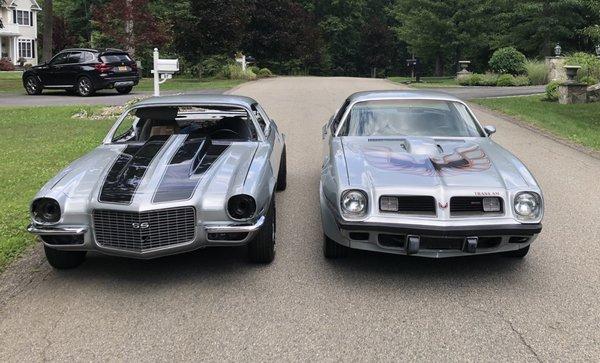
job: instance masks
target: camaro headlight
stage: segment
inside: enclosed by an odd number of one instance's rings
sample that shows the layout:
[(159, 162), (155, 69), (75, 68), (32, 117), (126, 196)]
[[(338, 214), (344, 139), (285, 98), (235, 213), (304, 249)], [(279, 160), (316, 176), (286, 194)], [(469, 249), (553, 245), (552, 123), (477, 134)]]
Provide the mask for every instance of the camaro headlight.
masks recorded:
[(341, 205), (342, 211), (346, 214), (354, 216), (360, 216), (365, 214), (367, 210), (368, 203), (366, 194), (364, 192), (357, 190), (348, 190), (343, 193), (341, 199)]
[(34, 201), (31, 209), (32, 217), (35, 222), (44, 224), (49, 223), (56, 223), (60, 220), (61, 216), (61, 211), (59, 203), (55, 200), (50, 198), (41, 198)]
[(252, 196), (244, 194), (235, 195), (230, 198), (227, 205), (229, 215), (234, 219), (247, 219), (252, 217), (256, 211), (256, 204), (255, 200)]
[(542, 212), (542, 203), (540, 195), (536, 193), (532, 192), (521, 192), (516, 195), (514, 201), (514, 210), (516, 215), (518, 219), (526, 221), (529, 220), (536, 220), (541, 216)]

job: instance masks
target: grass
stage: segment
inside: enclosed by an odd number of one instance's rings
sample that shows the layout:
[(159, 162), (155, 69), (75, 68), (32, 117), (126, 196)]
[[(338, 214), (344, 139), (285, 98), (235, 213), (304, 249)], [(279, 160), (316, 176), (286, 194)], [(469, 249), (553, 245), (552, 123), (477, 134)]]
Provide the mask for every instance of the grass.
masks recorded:
[(412, 83), (414, 80), (410, 77), (389, 77), (387, 78), (393, 82), (400, 83), (409, 83), (410, 87), (417, 88), (441, 88), (460, 87), (455, 78), (453, 77), (421, 77), (421, 83)]
[(61, 169), (99, 144), (107, 132), (114, 120), (91, 120), (74, 119), (70, 117), (80, 110), (85, 109), (89, 112), (97, 111), (99, 107), (75, 106), (58, 107), (0, 107), (0, 127), (3, 136), (0, 140), (0, 186), (0, 207), (0, 271), (27, 247), (37, 240), (25, 231), (29, 221), (29, 203), (40, 188)]
[[(160, 86), (162, 91), (185, 91), (207, 89), (229, 89), (245, 82), (244, 80), (216, 79), (211, 79), (201, 80), (175, 77)], [(22, 94), (25, 92), (21, 80), (22, 72), (0, 72), (0, 94)], [(145, 77), (135, 89), (136, 91), (149, 92), (153, 90), (153, 79)]]
[(595, 103), (571, 105), (562, 105), (555, 102), (544, 101), (542, 96), (515, 97), (475, 100), (476, 103), (515, 117), (538, 127), (545, 129), (558, 136), (580, 144), (596, 150), (600, 150), (600, 107), (600, 103)]

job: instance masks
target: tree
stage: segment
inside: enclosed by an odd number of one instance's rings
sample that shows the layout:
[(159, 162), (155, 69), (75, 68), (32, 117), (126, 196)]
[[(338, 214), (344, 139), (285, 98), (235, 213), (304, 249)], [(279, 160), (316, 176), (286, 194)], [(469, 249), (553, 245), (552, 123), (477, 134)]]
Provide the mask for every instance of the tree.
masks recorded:
[(48, 61), (52, 58), (53, 52), (53, 22), (54, 18), (53, 5), (53, 0), (44, 0), (44, 6), (43, 10), (44, 14), (44, 30), (43, 41), (43, 60)]

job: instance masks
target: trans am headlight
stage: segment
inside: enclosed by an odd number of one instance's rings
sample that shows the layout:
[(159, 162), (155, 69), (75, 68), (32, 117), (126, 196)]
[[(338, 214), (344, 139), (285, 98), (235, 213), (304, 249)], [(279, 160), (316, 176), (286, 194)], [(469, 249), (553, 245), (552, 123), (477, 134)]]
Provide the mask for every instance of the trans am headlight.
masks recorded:
[(227, 205), (229, 215), (234, 219), (240, 220), (247, 219), (252, 217), (256, 211), (256, 204), (255, 199), (251, 196), (244, 194), (235, 195), (230, 198)]
[(542, 213), (542, 203), (540, 195), (536, 193), (532, 192), (521, 192), (516, 195), (514, 201), (514, 209), (517, 219), (524, 221), (529, 221), (539, 219)]
[(60, 220), (61, 216), (61, 211), (59, 203), (55, 200), (50, 198), (42, 198), (35, 200), (32, 204), (31, 213), (34, 221), (41, 224), (56, 223)]
[(352, 216), (361, 216), (367, 213), (367, 209), (368, 203), (366, 194), (364, 192), (357, 190), (348, 190), (343, 193), (341, 199), (341, 206), (343, 213)]

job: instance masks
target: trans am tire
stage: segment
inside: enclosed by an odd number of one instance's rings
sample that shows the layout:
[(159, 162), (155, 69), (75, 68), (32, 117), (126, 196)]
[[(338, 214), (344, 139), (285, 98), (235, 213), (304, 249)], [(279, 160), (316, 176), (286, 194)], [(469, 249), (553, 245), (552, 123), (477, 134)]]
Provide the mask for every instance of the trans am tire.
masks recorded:
[(90, 78), (84, 76), (78, 79), (76, 87), (76, 91), (79, 96), (86, 97), (93, 95), (95, 92), (94, 86)]
[(25, 84), (25, 88), (26, 92), (30, 95), (39, 95), (42, 93), (43, 87), (42, 85), (37, 78), (38, 77), (32, 76), (30, 76), (26, 79)]
[(332, 259), (344, 257), (348, 255), (349, 248), (345, 246), (339, 244), (324, 234), (323, 237), (324, 241), (323, 244), (323, 248), (324, 256), (329, 259)]
[(284, 146), (282, 153), (280, 165), (279, 169), (278, 174), (276, 189), (278, 191), (283, 191), (286, 189), (287, 185), (287, 174), (286, 151), (286, 147)]
[(527, 246), (527, 247), (517, 250), (505, 252), (502, 253), (504, 256), (516, 258), (523, 258), (528, 254), (530, 247), (531, 246)]
[(85, 260), (87, 252), (85, 251), (64, 251), (58, 250), (44, 246), (45, 254), (48, 261), (51, 266), (56, 269), (71, 269), (80, 266)]
[(273, 195), (270, 207), (267, 213), (265, 222), (254, 238), (248, 246), (248, 254), (251, 262), (267, 264), (273, 261), (275, 256), (276, 230), (276, 219), (275, 196)]
[(133, 87), (132, 86), (128, 86), (126, 87), (117, 87), (115, 88), (118, 93), (121, 94), (128, 94), (132, 91)]

